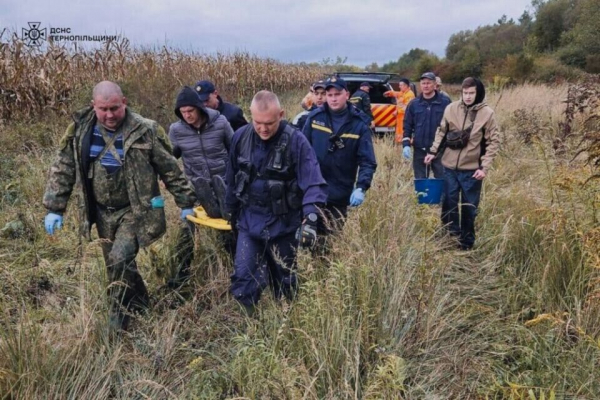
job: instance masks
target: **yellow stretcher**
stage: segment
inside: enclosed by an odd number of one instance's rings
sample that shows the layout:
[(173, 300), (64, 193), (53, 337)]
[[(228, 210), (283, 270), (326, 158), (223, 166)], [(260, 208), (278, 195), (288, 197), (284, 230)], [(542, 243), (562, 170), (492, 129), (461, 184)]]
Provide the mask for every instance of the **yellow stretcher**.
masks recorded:
[(219, 218), (210, 218), (206, 213), (204, 209), (200, 206), (193, 209), (195, 216), (189, 215), (186, 218), (190, 221), (198, 225), (206, 226), (214, 229), (226, 231), (230, 231), (232, 229), (230, 224), (226, 220)]

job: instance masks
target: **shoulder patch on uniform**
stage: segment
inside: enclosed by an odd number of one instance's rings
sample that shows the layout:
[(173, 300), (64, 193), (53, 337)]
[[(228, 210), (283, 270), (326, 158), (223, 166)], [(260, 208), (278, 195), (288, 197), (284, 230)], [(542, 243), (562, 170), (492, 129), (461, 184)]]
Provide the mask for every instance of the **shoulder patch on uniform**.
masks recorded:
[(158, 140), (162, 143), (167, 150), (171, 153), (173, 152), (172, 146), (170, 141), (164, 129), (161, 125), (156, 122), (154, 122), (156, 125), (156, 136)]
[(60, 150), (64, 150), (68, 145), (70, 141), (74, 138), (75, 132), (75, 124), (73, 121), (67, 128), (64, 134), (59, 143), (59, 146)]

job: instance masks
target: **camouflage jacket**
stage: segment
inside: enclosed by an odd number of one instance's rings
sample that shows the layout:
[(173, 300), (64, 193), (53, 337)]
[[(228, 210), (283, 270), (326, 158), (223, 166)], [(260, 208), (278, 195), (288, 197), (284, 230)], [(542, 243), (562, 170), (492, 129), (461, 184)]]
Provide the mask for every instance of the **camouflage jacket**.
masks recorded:
[[(144, 247), (161, 237), (166, 232), (166, 221), (164, 208), (151, 208), (150, 200), (160, 194), (158, 176), (174, 197), (176, 204), (182, 208), (191, 208), (197, 199), (172, 154), (170, 143), (163, 128), (154, 122), (128, 110), (123, 125), (124, 158), (123, 166), (131, 208), (138, 225), (137, 233), (140, 246)], [(89, 151), (93, 127), (96, 123), (96, 117), (92, 108), (88, 107), (75, 113), (73, 119), (61, 141), (57, 157), (49, 172), (43, 203), (48, 211), (60, 214), (64, 212), (71, 194), (75, 185), (80, 215), (80, 233), (90, 241), (90, 227), (95, 221), (95, 204), (87, 172), (90, 167)]]

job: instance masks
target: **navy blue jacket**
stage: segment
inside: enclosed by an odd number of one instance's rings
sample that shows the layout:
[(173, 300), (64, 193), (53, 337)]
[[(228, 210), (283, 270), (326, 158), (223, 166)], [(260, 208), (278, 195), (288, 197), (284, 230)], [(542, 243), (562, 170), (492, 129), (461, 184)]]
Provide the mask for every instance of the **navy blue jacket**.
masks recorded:
[[(303, 193), (302, 208), (290, 211), (287, 215), (279, 217), (273, 214), (270, 207), (262, 205), (254, 205), (251, 201), (244, 207), (235, 195), (235, 177), (239, 170), (238, 159), (240, 148), (239, 144), (243, 135), (249, 134), (253, 135), (253, 150), (251, 159), (254, 168), (259, 169), (263, 162), (267, 162), (267, 157), (272, 147), (276, 145), (287, 121), (282, 121), (277, 133), (267, 141), (263, 141), (254, 130), (243, 127), (235, 132), (232, 142), (226, 174), (227, 191), (226, 196), (226, 209), (234, 215), (238, 213), (237, 228), (241, 231), (245, 231), (257, 239), (276, 238), (296, 231), (301, 224), (302, 218), (310, 213), (318, 213), (316, 206), (325, 204), (327, 197), (327, 184), (321, 174), (315, 154), (309, 143), (299, 130), (295, 129), (290, 143), (291, 157), (295, 167), (297, 183)], [(252, 181), (249, 188), (249, 198), (264, 198), (266, 203), (269, 199), (266, 180), (258, 178)]]
[[(348, 119), (341, 127), (339, 132), (333, 132), (328, 105), (325, 104), (309, 114), (303, 130), (304, 134), (313, 147), (320, 165), (322, 174), (329, 186), (329, 196), (327, 202), (336, 205), (347, 206), (356, 181), (356, 187), (361, 188), (365, 191), (369, 189), (377, 166), (372, 140), (371, 131), (368, 124), (368, 116), (354, 107), (348, 101), (347, 105), (349, 109)], [(336, 147), (333, 152), (328, 151), (333, 144), (330, 140), (334, 135), (338, 135), (345, 145), (342, 149)]]
[(363, 112), (368, 116), (369, 116), (370, 120), (373, 120), (373, 116), (371, 108), (371, 103), (370, 98), (368, 93), (360, 89), (358, 89), (351, 97), (349, 100), (356, 108)]
[(404, 130), (403, 141), (403, 146), (410, 146), (412, 137), (414, 147), (429, 150), (434, 140), (436, 131), (440, 124), (446, 107), (450, 104), (450, 99), (437, 93), (431, 104), (424, 99), (422, 94), (410, 102), (406, 109), (403, 125)]
[(217, 110), (221, 113), (220, 114), (225, 116), (234, 131), (237, 131), (240, 127), (244, 126), (248, 123), (243, 114), (243, 112), (240, 107), (224, 101), (222, 99), (219, 95), (218, 97), (219, 103)]

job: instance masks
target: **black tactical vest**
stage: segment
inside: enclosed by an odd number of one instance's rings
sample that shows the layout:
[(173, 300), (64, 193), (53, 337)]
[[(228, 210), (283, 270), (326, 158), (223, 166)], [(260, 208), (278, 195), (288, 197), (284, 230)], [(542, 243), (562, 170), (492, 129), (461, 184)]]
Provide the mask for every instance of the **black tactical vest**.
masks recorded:
[[(255, 134), (252, 124), (248, 124), (241, 139), (238, 143), (237, 160), (239, 170), (235, 177), (235, 192), (236, 196), (244, 206), (256, 205), (270, 207), (275, 216), (287, 214), (290, 210), (298, 210), (302, 205), (303, 193), (297, 185), (296, 172), (296, 166), (292, 159), (290, 144), (294, 130), (290, 125), (286, 125), (277, 142), (270, 150), (265, 161), (259, 168), (255, 168), (252, 163), (253, 142)], [(266, 188), (267, 192), (260, 198), (252, 198), (248, 193), (250, 185), (257, 179), (263, 180), (267, 183)]]

